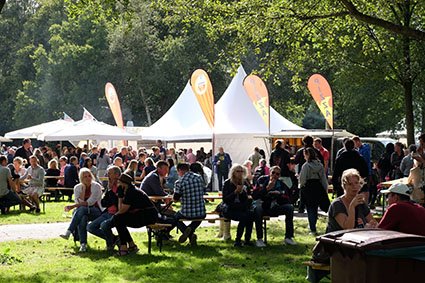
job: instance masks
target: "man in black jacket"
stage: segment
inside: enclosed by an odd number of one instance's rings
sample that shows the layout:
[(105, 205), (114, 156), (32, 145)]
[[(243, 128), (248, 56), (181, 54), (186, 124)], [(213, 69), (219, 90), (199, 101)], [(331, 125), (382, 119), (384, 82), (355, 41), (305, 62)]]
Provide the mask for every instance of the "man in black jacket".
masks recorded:
[(101, 204), (105, 209), (100, 216), (93, 221), (88, 225), (87, 229), (90, 233), (99, 237), (106, 241), (106, 246), (108, 251), (113, 251), (115, 242), (117, 241), (117, 236), (114, 236), (111, 230), (113, 225), (112, 218), (114, 214), (118, 211), (118, 197), (117, 193), (118, 189), (118, 180), (121, 174), (120, 168), (116, 166), (112, 166), (107, 169), (108, 181), (108, 189), (105, 193), (101, 201)]
[(332, 178), (333, 187), (337, 194), (337, 196), (341, 196), (344, 193), (341, 184), (341, 178), (342, 174), (345, 170), (353, 168), (358, 170), (362, 178), (368, 177), (368, 168), (365, 160), (354, 147), (354, 141), (351, 139), (349, 139), (344, 142), (345, 151), (341, 153), (339, 157), (336, 159), (335, 164), (334, 170)]

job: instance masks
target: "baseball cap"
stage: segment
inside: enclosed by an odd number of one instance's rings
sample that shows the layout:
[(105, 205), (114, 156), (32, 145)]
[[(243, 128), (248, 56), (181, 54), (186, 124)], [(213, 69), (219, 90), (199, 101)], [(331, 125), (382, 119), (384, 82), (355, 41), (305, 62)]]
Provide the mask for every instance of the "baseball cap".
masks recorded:
[(395, 183), (397, 184), (393, 184), (389, 189), (380, 191), (383, 194), (394, 193), (402, 195), (410, 196), (412, 189), (405, 184), (401, 183)]

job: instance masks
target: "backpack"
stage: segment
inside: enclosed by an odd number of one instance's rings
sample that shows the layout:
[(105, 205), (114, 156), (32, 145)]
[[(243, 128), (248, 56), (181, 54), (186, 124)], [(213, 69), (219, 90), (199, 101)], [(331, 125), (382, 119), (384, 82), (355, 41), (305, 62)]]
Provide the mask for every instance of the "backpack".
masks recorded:
[(253, 185), (256, 185), (257, 181), (261, 176), (265, 175), (265, 171), (264, 166), (259, 166), (255, 171), (253, 177)]

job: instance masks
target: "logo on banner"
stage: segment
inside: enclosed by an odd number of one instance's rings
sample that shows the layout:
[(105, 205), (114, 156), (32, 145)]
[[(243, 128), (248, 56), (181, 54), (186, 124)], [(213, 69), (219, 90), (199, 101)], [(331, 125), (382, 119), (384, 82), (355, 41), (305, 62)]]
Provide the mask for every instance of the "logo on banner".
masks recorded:
[(309, 78), (308, 83), (308, 88), (312, 96), (320, 110), (322, 114), (325, 118), (330, 127), (333, 128), (333, 105), (332, 92), (329, 84), (326, 79), (322, 76), (318, 74), (314, 74)]

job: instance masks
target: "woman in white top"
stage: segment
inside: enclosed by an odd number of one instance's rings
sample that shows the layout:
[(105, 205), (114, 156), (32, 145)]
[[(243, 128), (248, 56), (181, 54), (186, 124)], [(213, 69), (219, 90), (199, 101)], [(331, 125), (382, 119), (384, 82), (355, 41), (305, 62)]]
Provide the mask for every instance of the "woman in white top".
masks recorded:
[(79, 173), (80, 183), (74, 187), (74, 192), (75, 204), (65, 206), (65, 212), (69, 211), (75, 208), (71, 222), (66, 232), (60, 236), (65, 239), (69, 239), (70, 235), (78, 229), (79, 240), (81, 245), (80, 252), (85, 252), (87, 249), (87, 226), (88, 222), (93, 220), (100, 216), (102, 207), (100, 203), (102, 195), (102, 188), (100, 184), (94, 181), (94, 177), (88, 168), (82, 168)]

